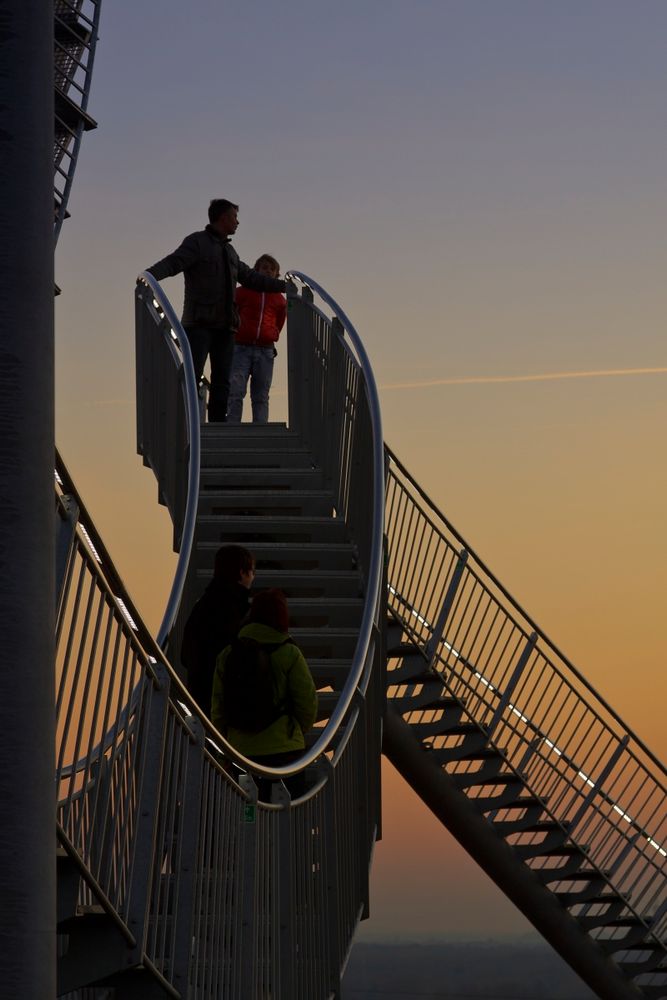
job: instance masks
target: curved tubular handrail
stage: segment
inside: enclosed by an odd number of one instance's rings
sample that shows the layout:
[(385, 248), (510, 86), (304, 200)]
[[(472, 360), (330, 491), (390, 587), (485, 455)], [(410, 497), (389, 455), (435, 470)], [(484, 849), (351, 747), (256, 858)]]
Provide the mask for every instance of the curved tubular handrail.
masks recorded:
[[(361, 338), (346, 314), (329, 293), (310, 277), (301, 272), (293, 270), (286, 272), (286, 278), (295, 278), (316, 293), (329, 307), (347, 335), (355, 350), (367, 393), (373, 440), (373, 531), (367, 589), (368, 595), (375, 595), (375, 601), (366, 600), (357, 646), (355, 650), (355, 657), (365, 658), (369, 643), (382, 579), (384, 511), (385, 498), (384, 483), (385, 475), (383, 434), (379, 396), (371, 364)], [(347, 710), (357, 685), (365, 692), (365, 681), (359, 669), (359, 676), (350, 690), (343, 713)], [(351, 685), (354, 670), (348, 681)], [(343, 690), (343, 696), (348, 688), (347, 683)], [(337, 717), (337, 710), (331, 718)]]
[(199, 400), (190, 345), (182, 326), (168, 298), (155, 278), (144, 270), (136, 280), (146, 284), (151, 290), (155, 301), (164, 314), (179, 347), (184, 371), (184, 386), (188, 434), (190, 443), (187, 499), (177, 565), (166, 607), (156, 640), (160, 648), (164, 649), (179, 608), (193, 545), (196, 522), (200, 472), (200, 427)]
[[(369, 360), (358, 333), (344, 312), (331, 296), (312, 279), (299, 271), (289, 271), (286, 277), (293, 277), (316, 292), (339, 320), (358, 357), (349, 352), (351, 357), (362, 373), (367, 394), (373, 438), (373, 531), (366, 600), (351, 670), (334, 710), (317, 741), (293, 764), (273, 767), (262, 765), (240, 754), (205, 718), (185, 690), (180, 679), (176, 678), (190, 712), (198, 715), (216, 745), (239, 767), (265, 777), (283, 778), (297, 773), (311, 764), (326, 751), (348, 711), (358, 689), (365, 694), (369, 671), (366, 667), (382, 582), (384, 517), (384, 450), (378, 392)], [(178, 610), (186, 570), (194, 532), (199, 484), (199, 464), (198, 460), (196, 479), (191, 465), (186, 508), (187, 538), (185, 521), (176, 575), (182, 574), (183, 580), (174, 582), (158, 640), (164, 641)], [(166, 295), (154, 278), (145, 271), (137, 278), (149, 287), (177, 339), (184, 344), (188, 344), (183, 329)], [(199, 457), (198, 398), (190, 352), (183, 351), (184, 363), (186, 354), (190, 362), (185, 371), (187, 406), (197, 406), (197, 461)]]
[(333, 298), (314, 280), (301, 272), (291, 270), (286, 273), (286, 278), (294, 278), (317, 293), (330, 308), (348, 336), (358, 357), (358, 365), (362, 373), (367, 394), (373, 439), (373, 532), (366, 598), (351, 670), (334, 710), (320, 736), (295, 764), (271, 768), (259, 766), (254, 762), (243, 758), (243, 764), (261, 775), (282, 777), (293, 774), (311, 764), (326, 750), (348, 711), (358, 689), (365, 693), (368, 676), (368, 654), (380, 594), (382, 578), (384, 520), (384, 449), (378, 392), (370, 362), (360, 337), (347, 316)]
[(609, 704), (547, 634), (530, 616), (465, 540), (409, 472), (389, 446), (385, 445), (385, 451), (391, 464), (395, 465), (428, 507), (466, 551), (471, 558), (513, 608), (523, 619), (531, 631), (537, 634), (593, 698), (608, 714), (620, 728), (621, 733), (628, 735), (646, 755), (665, 777), (667, 777), (667, 767), (648, 747)]

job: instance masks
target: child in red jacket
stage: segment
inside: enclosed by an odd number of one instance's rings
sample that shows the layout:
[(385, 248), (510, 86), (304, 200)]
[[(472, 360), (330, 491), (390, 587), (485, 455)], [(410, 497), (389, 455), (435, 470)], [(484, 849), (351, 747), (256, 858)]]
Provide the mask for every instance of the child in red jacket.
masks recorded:
[[(237, 423), (241, 421), (243, 404), (249, 378), (253, 423), (267, 423), (269, 410), (269, 392), (272, 380), (274, 360), (277, 353), (275, 345), (286, 318), (286, 298), (281, 294), (256, 292), (240, 286), (236, 292), (236, 302), (240, 317), (240, 325), (236, 335), (230, 382), (230, 390), (227, 414), (227, 423)], [(253, 266), (259, 273), (272, 277), (278, 277), (280, 270), (279, 262), (268, 254), (262, 254)]]

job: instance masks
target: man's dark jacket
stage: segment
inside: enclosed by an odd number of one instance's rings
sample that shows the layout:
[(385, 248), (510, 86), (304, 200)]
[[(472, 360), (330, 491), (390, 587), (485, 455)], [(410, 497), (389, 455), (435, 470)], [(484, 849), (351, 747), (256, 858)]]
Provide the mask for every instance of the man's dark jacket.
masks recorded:
[(182, 323), (185, 328), (192, 327), (221, 328), (236, 331), (239, 325), (239, 317), (235, 302), (235, 291), (237, 283), (259, 292), (285, 292), (285, 282), (259, 273), (240, 260), (230, 241), (219, 234), (212, 226), (208, 225), (205, 230), (189, 234), (175, 251), (147, 269), (158, 280), (184, 272), (185, 290)]
[(249, 590), (239, 583), (229, 584), (213, 578), (201, 598), (195, 604), (185, 626), (181, 649), (181, 661), (187, 672), (187, 687), (206, 715), (210, 715), (211, 708), (213, 680), (217, 656), (235, 638), (248, 611), (250, 600)]

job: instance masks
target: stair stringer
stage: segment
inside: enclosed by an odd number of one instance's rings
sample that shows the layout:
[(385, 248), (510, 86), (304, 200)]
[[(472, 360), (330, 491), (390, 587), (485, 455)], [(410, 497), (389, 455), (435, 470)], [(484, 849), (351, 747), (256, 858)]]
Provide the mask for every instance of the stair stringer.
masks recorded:
[(644, 995), (604, 953), (546, 887), (542, 885), (533, 872), (517, 859), (511, 847), (495, 833), (490, 825), (454, 781), (419, 743), (408, 724), (388, 704), (383, 732), (383, 753), (427, 806), (501, 890), (554, 948), (595, 992), (606, 1000), (636, 1000)]

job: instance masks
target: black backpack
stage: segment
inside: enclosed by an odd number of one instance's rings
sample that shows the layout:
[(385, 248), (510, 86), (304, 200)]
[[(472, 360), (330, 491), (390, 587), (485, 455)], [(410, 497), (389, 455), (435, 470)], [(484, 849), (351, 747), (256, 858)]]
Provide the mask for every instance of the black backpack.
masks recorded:
[(224, 727), (252, 734), (258, 733), (267, 728), (281, 716), (288, 713), (288, 707), (285, 702), (277, 703), (271, 654), (287, 643), (293, 641), (289, 637), (281, 642), (269, 644), (245, 636), (236, 638), (232, 643), (224, 665), (222, 718)]

